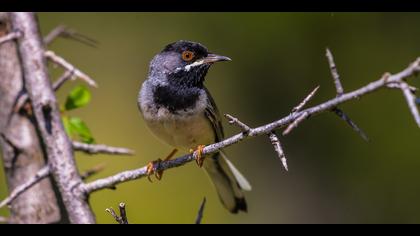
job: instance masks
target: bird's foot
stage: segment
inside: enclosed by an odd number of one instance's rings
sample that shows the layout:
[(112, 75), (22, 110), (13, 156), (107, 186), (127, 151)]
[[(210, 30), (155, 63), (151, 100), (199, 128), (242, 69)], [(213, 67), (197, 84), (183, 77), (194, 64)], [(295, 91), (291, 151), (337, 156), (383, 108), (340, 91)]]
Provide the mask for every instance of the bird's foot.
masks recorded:
[[(161, 180), (163, 175), (163, 172), (165, 171), (161, 170), (157, 171), (157, 169), (162, 161), (160, 158), (156, 160), (151, 162), (147, 165), (147, 177), (150, 182), (152, 182), (151, 178), (152, 177), (150, 176), (154, 174), (157, 180)], [(178, 150), (176, 149), (175, 149), (163, 160), (166, 161), (171, 160)]]
[(201, 168), (203, 165), (205, 157), (202, 155), (204, 147), (206, 146), (204, 145), (199, 145), (196, 150), (190, 149), (190, 153), (192, 153), (196, 151), (197, 151), (197, 155), (196, 160), (197, 165)]

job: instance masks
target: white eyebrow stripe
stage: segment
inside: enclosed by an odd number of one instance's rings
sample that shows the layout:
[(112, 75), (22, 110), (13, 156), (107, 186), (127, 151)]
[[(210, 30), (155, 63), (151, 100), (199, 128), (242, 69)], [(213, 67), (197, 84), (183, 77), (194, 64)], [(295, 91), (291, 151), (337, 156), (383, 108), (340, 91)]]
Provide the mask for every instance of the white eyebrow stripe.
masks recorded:
[(186, 71), (188, 71), (193, 67), (198, 66), (204, 64), (204, 60), (200, 60), (198, 61), (197, 61), (191, 64), (184, 67), (185, 72)]

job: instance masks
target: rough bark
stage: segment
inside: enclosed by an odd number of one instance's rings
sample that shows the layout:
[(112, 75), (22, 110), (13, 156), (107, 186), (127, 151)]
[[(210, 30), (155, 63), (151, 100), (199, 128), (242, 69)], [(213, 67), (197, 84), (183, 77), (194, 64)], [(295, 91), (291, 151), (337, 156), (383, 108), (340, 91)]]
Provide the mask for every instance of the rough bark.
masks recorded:
[[(18, 186), (24, 184), (27, 180), (35, 175), (45, 164), (44, 156), (34, 123), (24, 113), (14, 113), (13, 107), (17, 97), (23, 90), (23, 79), (15, 42), (9, 41), (0, 45), (0, 131), (1, 135), (0, 142), (5, 173), (9, 192), (11, 192)], [(8, 223), (51, 223), (60, 221), (60, 210), (58, 205), (56, 196), (49, 177), (27, 191), (16, 199), (10, 209), (11, 216)], [(8, 19), (6, 13), (0, 13), (0, 37), (6, 35), (10, 30)]]
[(50, 168), (50, 172), (55, 182), (62, 197), (63, 203), (71, 223), (95, 223), (95, 218), (91, 209), (87, 201), (87, 195), (79, 189), (82, 184), (82, 180), (77, 170), (73, 154), (72, 144), (65, 132), (57, 102), (48, 74), (45, 55), (45, 51), (39, 28), (37, 19), (34, 13), (13, 12), (9, 13), (12, 29), (20, 32), (24, 35), (17, 40), (17, 46), (24, 79), (25, 87), (31, 101), (33, 112), (44, 149), (45, 153), (48, 158), (48, 164)]

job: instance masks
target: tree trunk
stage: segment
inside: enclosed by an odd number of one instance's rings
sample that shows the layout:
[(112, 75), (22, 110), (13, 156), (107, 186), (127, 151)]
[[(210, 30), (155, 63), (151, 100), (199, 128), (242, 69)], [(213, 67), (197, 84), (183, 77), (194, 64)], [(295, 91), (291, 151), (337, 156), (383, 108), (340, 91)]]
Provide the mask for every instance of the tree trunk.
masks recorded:
[[(0, 133), (1, 135), (0, 142), (5, 173), (9, 190), (10, 193), (15, 187), (25, 183), (27, 179), (34, 176), (45, 164), (45, 157), (36, 127), (33, 121), (27, 115), (22, 112), (14, 112), (13, 107), (18, 96), (24, 89), (24, 84), (22, 74), (22, 69), (19, 60), (16, 45), (14, 41), (10, 41), (0, 45)], [(46, 178), (18, 197), (12, 204), (10, 222), (13, 223), (46, 223), (67, 222), (65, 213), (61, 212), (57, 199), (58, 192), (54, 190), (52, 182), (50, 178)], [(7, 13), (0, 13), (0, 37), (6, 35), (10, 29), (10, 25)]]

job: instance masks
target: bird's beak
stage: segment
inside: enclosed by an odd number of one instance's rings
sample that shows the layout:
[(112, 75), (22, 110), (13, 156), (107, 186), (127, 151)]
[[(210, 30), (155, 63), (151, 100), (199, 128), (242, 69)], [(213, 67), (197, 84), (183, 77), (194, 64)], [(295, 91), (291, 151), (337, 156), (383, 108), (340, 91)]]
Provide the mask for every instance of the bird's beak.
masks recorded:
[(203, 63), (213, 63), (223, 61), (230, 61), (232, 60), (228, 57), (215, 54), (208, 54), (207, 57), (203, 58)]

